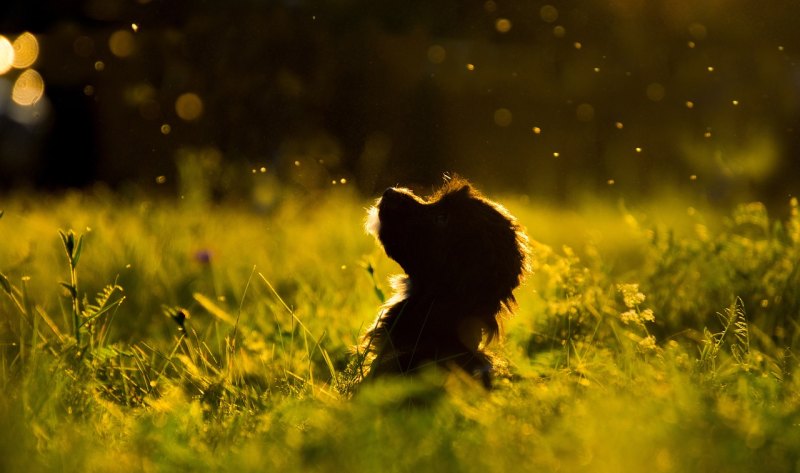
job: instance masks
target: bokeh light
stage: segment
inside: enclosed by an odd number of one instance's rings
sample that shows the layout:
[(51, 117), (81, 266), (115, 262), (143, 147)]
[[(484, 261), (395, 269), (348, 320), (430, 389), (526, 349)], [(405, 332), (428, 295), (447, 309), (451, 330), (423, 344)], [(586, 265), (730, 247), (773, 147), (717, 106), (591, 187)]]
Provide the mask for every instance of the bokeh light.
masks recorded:
[(446, 56), (446, 52), (445, 48), (440, 45), (433, 45), (428, 48), (427, 55), (429, 61), (434, 64), (441, 64), (445, 60)]
[(118, 30), (111, 35), (108, 42), (110, 51), (116, 56), (122, 58), (130, 56), (133, 52), (135, 48), (135, 40), (133, 34), (127, 30)]
[(559, 15), (558, 11), (555, 6), (549, 5), (543, 5), (540, 10), (540, 16), (542, 20), (548, 23), (553, 23), (558, 19)]
[(501, 127), (505, 127), (509, 126), (512, 122), (513, 118), (512, 113), (509, 109), (505, 108), (498, 108), (494, 113), (494, 121), (496, 125)]
[(496, 30), (501, 33), (506, 33), (510, 31), (512, 26), (511, 21), (506, 18), (501, 18), (496, 21), (495, 26)]
[(13, 43), (14, 54), (13, 67), (20, 69), (28, 68), (34, 64), (38, 57), (39, 53), (39, 45), (38, 41), (34, 35), (28, 32), (25, 32), (18, 36)]
[(14, 49), (10, 41), (5, 37), (0, 35), (0, 74), (3, 74), (9, 70), (10, 70), (13, 65), (14, 61)]
[(184, 93), (178, 97), (175, 103), (175, 109), (178, 116), (182, 119), (188, 121), (199, 119), (203, 112), (203, 103), (200, 97), (196, 93)]
[(14, 84), (12, 91), (12, 99), (16, 104), (24, 106), (31, 106), (38, 102), (44, 94), (44, 80), (38, 72), (32, 69), (28, 69), (20, 74)]

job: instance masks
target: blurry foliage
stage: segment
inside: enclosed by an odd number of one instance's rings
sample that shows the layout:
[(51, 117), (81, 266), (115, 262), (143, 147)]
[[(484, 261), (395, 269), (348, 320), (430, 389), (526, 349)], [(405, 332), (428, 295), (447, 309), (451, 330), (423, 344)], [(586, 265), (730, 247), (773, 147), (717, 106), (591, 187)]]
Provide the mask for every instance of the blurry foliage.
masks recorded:
[[(777, 206), (796, 191), (799, 97), (797, 86), (798, 2), (783, 0), (762, 4), (737, 0), (689, 1), (528, 2), (495, 0), (467, 3), (452, 0), (399, 2), (345, 1), (236, 1), (228, 3), (86, 0), (75, 2), (16, 2), (0, 8), (0, 31), (33, 30), (43, 43), (38, 67), (44, 76), (53, 119), (35, 131), (10, 127), (0, 135), (1, 182), (84, 185), (96, 179), (115, 184), (131, 181), (151, 185), (154, 177), (165, 176), (167, 185), (175, 187), (186, 149), (217, 150), (223, 172), (236, 176), (264, 166), (281, 181), (294, 181), (311, 192), (345, 177), (367, 194), (398, 182), (428, 186), (447, 170), (480, 177), (485, 184), (511, 186), (551, 200), (568, 200), (587, 194), (649, 195), (668, 187), (701, 195), (715, 203), (754, 197)], [(223, 178), (219, 190), (237, 196), (239, 179)], [(305, 174), (297, 181), (297, 160)]]

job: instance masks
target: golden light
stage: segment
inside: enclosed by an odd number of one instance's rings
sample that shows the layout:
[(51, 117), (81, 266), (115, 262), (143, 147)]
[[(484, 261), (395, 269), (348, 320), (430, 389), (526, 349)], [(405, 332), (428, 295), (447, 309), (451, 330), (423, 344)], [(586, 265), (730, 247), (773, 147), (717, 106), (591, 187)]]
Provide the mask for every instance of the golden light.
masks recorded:
[(13, 43), (14, 54), (13, 67), (20, 69), (28, 68), (34, 64), (38, 57), (39, 53), (39, 45), (38, 41), (34, 35), (28, 32), (20, 34)]
[(548, 23), (554, 23), (558, 18), (559, 14), (557, 8), (551, 5), (543, 5), (540, 10), (540, 16), (542, 20)]
[(14, 50), (13, 46), (10, 41), (6, 38), (0, 34), (0, 75), (10, 70), (13, 65), (14, 61)]
[(692, 101), (686, 101), (685, 104), (686, 107), (690, 109), (694, 108), (694, 102)]
[(445, 60), (446, 56), (446, 52), (445, 48), (440, 45), (433, 45), (428, 48), (427, 52), (427, 56), (429, 61), (434, 64), (441, 64)]
[(475, 69), (475, 65), (471, 63), (468, 63), (466, 66), (467, 70), (470, 71), (474, 71)]
[(203, 114), (203, 103), (200, 97), (194, 93), (184, 93), (178, 97), (175, 103), (175, 109), (178, 116), (182, 119), (188, 121), (192, 121), (197, 119)]
[(496, 125), (501, 127), (505, 127), (509, 126), (512, 122), (513, 117), (511, 111), (506, 108), (498, 108), (494, 113), (494, 121)]
[(505, 18), (501, 18), (496, 21), (495, 26), (496, 30), (501, 33), (505, 33), (509, 32), (512, 26), (511, 21)]
[(559, 25), (553, 28), (553, 33), (555, 37), (559, 38), (563, 38), (566, 34), (566, 30), (563, 26)]
[(35, 104), (40, 100), (44, 93), (44, 80), (38, 72), (32, 69), (28, 69), (21, 74), (15, 82), (12, 91), (12, 100), (19, 105), (26, 106), (30, 106)]
[(171, 132), (171, 127), (170, 125), (165, 123), (161, 125), (160, 130), (162, 134), (167, 135)]
[(537, 135), (541, 133), (541, 128), (537, 126), (535, 126), (532, 128), (532, 132)]
[(623, 123), (618, 121), (618, 122), (615, 123), (615, 127), (620, 130), (624, 128), (624, 124)]
[(109, 48), (114, 55), (118, 57), (123, 58), (130, 56), (133, 52), (135, 47), (135, 40), (133, 34), (127, 30), (118, 30), (109, 37)]

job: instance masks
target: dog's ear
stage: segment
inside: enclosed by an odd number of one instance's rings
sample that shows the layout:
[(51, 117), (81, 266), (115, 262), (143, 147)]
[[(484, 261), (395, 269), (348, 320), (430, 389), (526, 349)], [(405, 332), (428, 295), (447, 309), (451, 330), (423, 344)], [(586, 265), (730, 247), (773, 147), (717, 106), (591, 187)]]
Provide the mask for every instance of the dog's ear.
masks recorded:
[(460, 197), (468, 197), (476, 192), (475, 191), (469, 181), (456, 174), (445, 174), (444, 177), (445, 184), (434, 194), (435, 200), (446, 195), (454, 195)]

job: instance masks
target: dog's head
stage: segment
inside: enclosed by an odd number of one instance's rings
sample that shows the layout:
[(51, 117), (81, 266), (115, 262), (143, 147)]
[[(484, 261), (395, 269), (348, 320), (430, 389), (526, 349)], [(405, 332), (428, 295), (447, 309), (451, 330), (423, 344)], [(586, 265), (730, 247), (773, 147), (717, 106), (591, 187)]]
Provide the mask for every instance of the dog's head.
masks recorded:
[(494, 316), (502, 305), (508, 306), (514, 301), (512, 290), (518, 286), (525, 271), (527, 258), (527, 237), (512, 215), (501, 206), (485, 198), (464, 179), (452, 178), (438, 191), (428, 198), (421, 198), (405, 188), (389, 188), (369, 213), (367, 229), (379, 239), (389, 257), (395, 260), (408, 274), (412, 288), (430, 292), (449, 299), (457, 299)]

